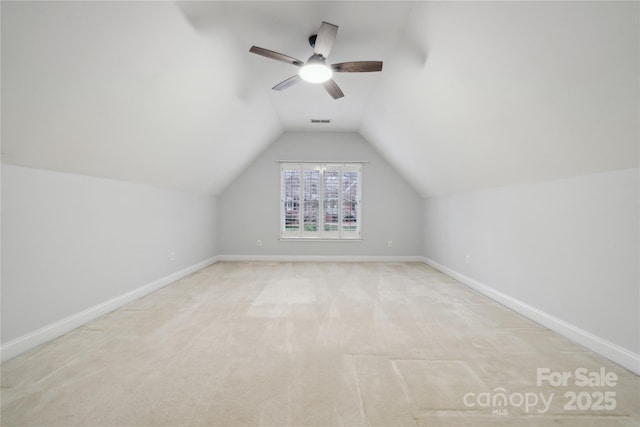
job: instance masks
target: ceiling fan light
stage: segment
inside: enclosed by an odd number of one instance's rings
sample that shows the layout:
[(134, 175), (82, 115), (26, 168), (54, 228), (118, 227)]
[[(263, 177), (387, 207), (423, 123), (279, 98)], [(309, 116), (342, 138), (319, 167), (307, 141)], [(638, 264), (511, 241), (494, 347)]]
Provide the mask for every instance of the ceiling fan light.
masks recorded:
[(302, 67), (299, 72), (300, 77), (304, 80), (311, 83), (322, 83), (327, 81), (331, 78), (333, 73), (331, 69), (325, 65), (321, 64), (309, 64)]
[(324, 63), (323, 59), (315, 55), (314, 54), (307, 62), (299, 71), (299, 76), (304, 80), (311, 83), (322, 83), (327, 81), (331, 78), (333, 73), (330, 67), (329, 67)]

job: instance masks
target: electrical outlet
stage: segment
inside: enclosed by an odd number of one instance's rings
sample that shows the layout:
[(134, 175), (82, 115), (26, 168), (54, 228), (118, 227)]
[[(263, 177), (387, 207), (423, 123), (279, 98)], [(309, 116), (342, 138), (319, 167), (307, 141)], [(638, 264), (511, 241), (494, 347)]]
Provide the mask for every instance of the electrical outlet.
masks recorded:
[(393, 247), (393, 243), (390, 239), (388, 242), (388, 246), (389, 248)]
[(262, 242), (261, 240), (257, 240), (256, 244), (258, 247), (262, 246)]
[(468, 264), (470, 263), (470, 255), (466, 255), (465, 259), (465, 263)]
[(170, 252), (169, 259), (170, 261), (174, 261), (176, 260), (176, 256), (174, 251)]

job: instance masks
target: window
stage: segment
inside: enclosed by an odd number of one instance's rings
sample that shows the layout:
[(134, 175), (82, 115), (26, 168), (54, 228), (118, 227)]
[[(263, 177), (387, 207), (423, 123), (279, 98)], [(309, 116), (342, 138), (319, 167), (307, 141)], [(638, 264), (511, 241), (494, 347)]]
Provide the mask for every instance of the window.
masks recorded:
[(362, 164), (314, 163), (281, 163), (281, 171), (280, 236), (285, 239), (361, 239), (361, 200)]

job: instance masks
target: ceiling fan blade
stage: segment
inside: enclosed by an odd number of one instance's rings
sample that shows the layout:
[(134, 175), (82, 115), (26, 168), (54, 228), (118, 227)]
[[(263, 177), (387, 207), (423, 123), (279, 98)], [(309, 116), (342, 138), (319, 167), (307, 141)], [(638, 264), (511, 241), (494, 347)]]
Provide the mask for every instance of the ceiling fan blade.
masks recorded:
[(338, 29), (338, 26), (326, 22), (322, 22), (318, 32), (317, 37), (315, 42), (314, 53), (323, 57), (327, 58), (335, 42), (336, 37)]
[(342, 63), (332, 64), (331, 67), (334, 72), (377, 72), (382, 70), (383, 61), (354, 61), (352, 62), (346, 62)]
[(292, 57), (273, 51), (255, 46), (250, 47), (250, 52), (272, 59), (292, 64), (293, 65), (301, 67), (304, 63), (304, 62)]
[(335, 99), (336, 99), (340, 98), (344, 96), (343, 92), (334, 80), (331, 79), (323, 83), (324, 88), (325, 88), (330, 95)]
[(283, 81), (272, 88), (273, 90), (277, 90), (280, 91), (285, 89), (293, 85), (301, 80), (300, 76), (297, 74)]

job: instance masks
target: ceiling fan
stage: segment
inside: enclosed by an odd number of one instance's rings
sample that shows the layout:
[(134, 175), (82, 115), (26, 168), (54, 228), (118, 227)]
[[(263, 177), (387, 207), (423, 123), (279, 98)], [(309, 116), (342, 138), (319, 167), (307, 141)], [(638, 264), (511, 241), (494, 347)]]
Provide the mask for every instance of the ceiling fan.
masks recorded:
[(382, 61), (360, 61), (346, 62), (326, 65), (325, 62), (335, 42), (338, 26), (323, 21), (317, 34), (309, 37), (309, 42), (314, 51), (313, 55), (305, 62), (289, 56), (273, 51), (255, 46), (250, 47), (250, 52), (276, 60), (284, 62), (300, 67), (299, 73), (283, 81), (271, 89), (281, 91), (302, 80), (313, 83), (322, 83), (327, 92), (335, 99), (342, 98), (344, 94), (332, 77), (334, 72), (376, 72), (382, 70)]

